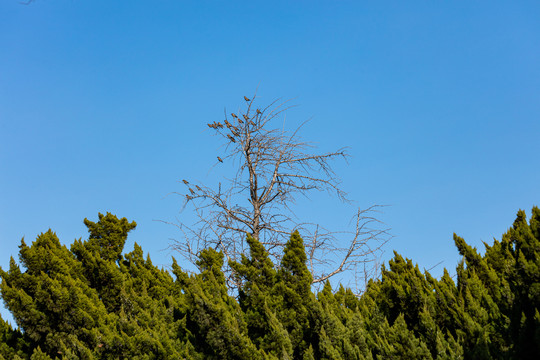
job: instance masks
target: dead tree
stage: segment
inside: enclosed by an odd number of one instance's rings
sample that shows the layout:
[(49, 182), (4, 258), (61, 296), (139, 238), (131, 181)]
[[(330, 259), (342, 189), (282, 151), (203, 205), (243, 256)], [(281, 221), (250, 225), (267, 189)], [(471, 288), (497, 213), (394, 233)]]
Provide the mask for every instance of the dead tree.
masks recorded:
[(256, 108), (254, 95), (251, 99), (244, 97), (244, 110), (226, 115), (224, 121), (207, 124), (215, 135), (221, 138), (225, 146), (222, 154), (216, 154), (218, 161), (215, 166), (225, 166), (230, 163), (237, 171), (233, 176), (214, 188), (200, 183), (193, 188), (194, 181), (183, 181), (189, 193), (176, 193), (184, 197), (184, 208), (191, 205), (199, 220), (190, 226), (179, 221), (177, 225), (183, 232), (183, 239), (173, 241), (172, 247), (191, 261), (195, 261), (200, 250), (210, 247), (223, 251), (227, 260), (238, 260), (247, 249), (245, 240), (247, 233), (262, 242), (275, 261), (279, 259), (283, 246), (294, 229), (299, 229), (304, 240), (310, 269), (316, 284), (341, 273), (353, 271), (356, 278), (359, 271), (365, 273), (366, 264), (375, 260), (382, 244), (388, 239), (386, 229), (379, 227), (380, 223), (374, 215), (376, 206), (363, 210), (358, 210), (354, 217), (355, 229), (350, 232), (331, 232), (316, 224), (297, 221), (292, 208), (299, 195), (307, 196), (313, 191), (328, 191), (347, 203), (347, 194), (339, 187), (340, 181), (330, 166), (331, 161), (349, 157), (344, 148), (334, 152), (315, 154), (312, 145), (299, 139), (298, 132), (305, 123), (290, 131), (273, 127), (272, 122), (282, 115), (289, 108), (288, 103), (275, 101), (265, 108)]

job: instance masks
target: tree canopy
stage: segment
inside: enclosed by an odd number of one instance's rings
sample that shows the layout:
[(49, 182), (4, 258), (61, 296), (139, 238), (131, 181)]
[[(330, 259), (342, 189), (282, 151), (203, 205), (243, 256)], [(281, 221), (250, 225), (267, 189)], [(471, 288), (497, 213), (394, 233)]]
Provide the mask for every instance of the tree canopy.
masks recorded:
[(512, 226), (500, 239), (485, 245), (484, 255), (454, 234), (454, 242), (462, 258), (452, 277), (447, 269), (439, 280), (397, 253), (382, 269), (380, 278), (371, 280), (363, 296), (356, 296), (351, 289), (340, 286), (334, 290), (328, 281), (320, 292), (314, 293), (303, 240), (299, 232), (292, 233), (284, 247), (280, 263), (274, 263), (264, 245), (256, 238), (247, 235), (248, 252), (228, 264), (241, 284), (236, 298), (228, 294), (224, 272), (224, 254), (212, 248), (201, 250), (197, 263), (199, 272), (189, 273), (174, 259), (172, 273), (156, 267), (138, 244), (129, 252), (124, 251), (128, 233), (136, 227), (135, 223), (111, 214), (99, 214), (97, 223), (84, 219), (90, 233), (88, 239), (74, 241), (68, 249), (51, 229), (42, 233), (30, 245), (21, 240), (18, 263), (12, 257), (9, 269), (1, 269), (0, 295), (16, 322), (16, 328), (0, 318), (0, 359), (355, 359), (537, 359), (540, 352), (540, 210), (534, 206), (530, 220), (520, 209)]

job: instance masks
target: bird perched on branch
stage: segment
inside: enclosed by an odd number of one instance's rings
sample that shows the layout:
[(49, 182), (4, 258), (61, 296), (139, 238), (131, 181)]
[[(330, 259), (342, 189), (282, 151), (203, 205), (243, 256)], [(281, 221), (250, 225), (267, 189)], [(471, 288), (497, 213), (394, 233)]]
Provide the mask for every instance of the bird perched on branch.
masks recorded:
[(236, 141), (231, 135), (227, 134), (227, 136), (231, 142), (235, 143)]
[(184, 179), (182, 180), (184, 184), (188, 184), (190, 183), (186, 180)]
[(187, 202), (188, 201), (193, 199), (194, 198), (189, 195), (186, 195)]
[(246, 121), (250, 119), (249, 118), (245, 113), (243, 116)]
[(256, 112), (257, 114), (261, 114), (261, 113), (260, 109), (257, 109)]
[(239, 124), (243, 124), (243, 120), (241, 118), (237, 118)]
[(244, 95), (244, 99), (247, 103), (248, 102), (251, 100), (245, 96)]
[(195, 191), (191, 188), (189, 188), (189, 190), (193, 196), (195, 193)]
[(217, 158), (219, 162), (223, 163), (223, 160), (218, 156)]
[(202, 190), (197, 184), (196, 187), (198, 191), (202, 191)]
[(251, 121), (250, 120), (250, 124), (253, 126), (257, 125), (254, 123), (256, 122)]
[(231, 127), (231, 124), (225, 119), (224, 121), (226, 126), (229, 128)]
[(231, 115), (233, 118), (237, 118), (237, 115), (235, 113), (231, 113)]

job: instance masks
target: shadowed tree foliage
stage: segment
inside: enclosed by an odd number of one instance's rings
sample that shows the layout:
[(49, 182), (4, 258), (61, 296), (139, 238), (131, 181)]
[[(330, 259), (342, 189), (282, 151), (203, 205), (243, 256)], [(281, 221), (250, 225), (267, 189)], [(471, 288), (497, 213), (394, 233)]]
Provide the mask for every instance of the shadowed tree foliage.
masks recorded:
[(28, 352), (28, 341), (25, 341), (23, 334), (19, 330), (14, 330), (10, 324), (5, 321), (0, 317), (0, 359), (14, 359), (18, 356), (24, 356), (24, 352)]

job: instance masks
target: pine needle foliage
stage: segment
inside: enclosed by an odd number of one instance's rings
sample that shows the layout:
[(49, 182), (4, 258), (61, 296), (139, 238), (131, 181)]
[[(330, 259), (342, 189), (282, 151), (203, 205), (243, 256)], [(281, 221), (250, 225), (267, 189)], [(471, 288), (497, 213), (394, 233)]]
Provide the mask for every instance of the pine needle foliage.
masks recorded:
[(136, 228), (135, 223), (111, 214), (99, 214), (97, 223), (84, 219), (89, 231), (88, 239), (75, 240), (68, 249), (51, 229), (42, 233), (31, 244), (21, 241), (18, 261), (11, 259), (9, 269), (0, 269), (0, 295), (16, 322), (16, 328), (0, 318), (0, 359), (267, 359), (536, 359), (540, 356), (540, 211), (536, 206), (529, 221), (524, 211), (519, 211), (513, 225), (500, 239), (485, 245), (484, 255), (455, 234), (454, 242), (462, 258), (455, 271), (455, 278), (446, 270), (438, 279), (397, 253), (382, 269), (380, 279), (370, 281), (365, 293), (358, 297), (350, 289), (340, 286), (335, 291), (327, 281), (320, 292), (314, 293), (303, 240), (296, 230), (286, 243), (279, 264), (274, 264), (268, 252), (258, 239), (247, 235), (248, 252), (228, 264), (239, 286), (237, 295), (231, 296), (226, 284), (224, 254), (212, 248), (202, 250), (197, 261), (198, 273), (187, 273), (174, 259), (172, 272), (157, 268), (136, 242), (131, 252), (123, 252), (129, 232)]

